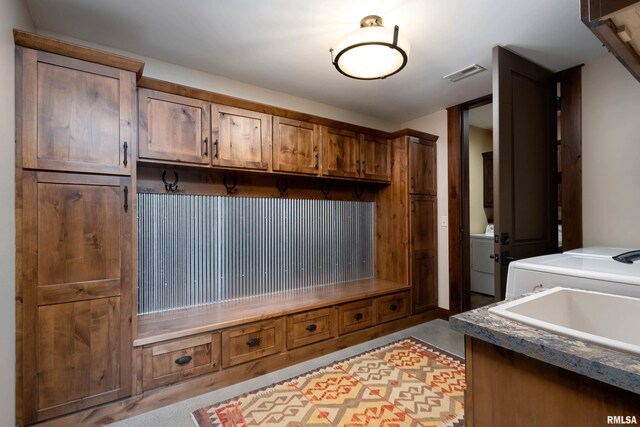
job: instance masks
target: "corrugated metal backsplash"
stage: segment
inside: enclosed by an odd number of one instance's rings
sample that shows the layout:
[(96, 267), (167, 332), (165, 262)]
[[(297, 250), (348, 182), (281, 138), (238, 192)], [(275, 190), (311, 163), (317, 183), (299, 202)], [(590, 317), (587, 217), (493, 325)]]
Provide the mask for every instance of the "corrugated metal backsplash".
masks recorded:
[(374, 277), (374, 202), (361, 202), (313, 200), (249, 198), (186, 195), (138, 194), (138, 313), (142, 314), (200, 305), (263, 294), (293, 290), (333, 283)]

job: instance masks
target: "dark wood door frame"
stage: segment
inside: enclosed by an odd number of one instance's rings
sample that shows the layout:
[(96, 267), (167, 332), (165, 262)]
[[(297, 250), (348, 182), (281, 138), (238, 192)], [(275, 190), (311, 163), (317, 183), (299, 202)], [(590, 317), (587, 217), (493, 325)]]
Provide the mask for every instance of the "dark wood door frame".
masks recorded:
[(470, 306), (470, 294), (469, 290), (470, 276), (470, 262), (469, 221), (469, 169), (468, 165), (469, 159), (469, 109), (482, 106), (493, 102), (490, 94), (471, 101), (456, 105), (447, 109), (448, 133), (448, 212), (449, 234), (449, 311), (451, 315), (468, 310)]

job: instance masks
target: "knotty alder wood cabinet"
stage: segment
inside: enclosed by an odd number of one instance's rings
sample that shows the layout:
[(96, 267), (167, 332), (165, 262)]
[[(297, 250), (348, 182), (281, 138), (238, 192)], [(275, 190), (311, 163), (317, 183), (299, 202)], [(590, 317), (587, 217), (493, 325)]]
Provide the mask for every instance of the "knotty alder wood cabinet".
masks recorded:
[(273, 170), (278, 171), (315, 175), (319, 174), (320, 156), (319, 148), (321, 135), (320, 126), (303, 121), (279, 117), (274, 117), (273, 122), (273, 130), (274, 134), (273, 143)]

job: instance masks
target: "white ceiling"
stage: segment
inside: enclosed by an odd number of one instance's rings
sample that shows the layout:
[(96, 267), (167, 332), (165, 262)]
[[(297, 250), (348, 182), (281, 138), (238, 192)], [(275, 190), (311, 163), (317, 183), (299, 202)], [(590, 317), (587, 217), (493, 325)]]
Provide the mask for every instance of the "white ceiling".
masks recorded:
[[(579, 20), (579, 0), (313, 0), (26, 0), (37, 30), (48, 31), (131, 52), (399, 123), (491, 93), (491, 47), (502, 45), (556, 72), (607, 54), (598, 41)], [(362, 17), (376, 13), (383, 18), (385, 26), (399, 25), (401, 31), (411, 42), (409, 61), (404, 71), (385, 80), (359, 81), (344, 77), (336, 71), (330, 61), (329, 48), (342, 35), (357, 28)], [(445, 81), (440, 77), (474, 63), (482, 65), (489, 70), (456, 83)]]
[(483, 129), (489, 130), (493, 130), (493, 104), (491, 103), (475, 108), (469, 109), (469, 124)]

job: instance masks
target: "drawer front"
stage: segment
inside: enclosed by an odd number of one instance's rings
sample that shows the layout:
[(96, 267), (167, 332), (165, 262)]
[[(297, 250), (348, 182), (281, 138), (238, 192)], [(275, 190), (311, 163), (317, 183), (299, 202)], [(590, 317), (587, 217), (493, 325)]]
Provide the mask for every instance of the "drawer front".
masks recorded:
[(409, 314), (409, 292), (402, 292), (377, 298), (376, 301), (376, 307), (378, 323), (383, 323), (400, 318), (405, 317)]
[(287, 316), (287, 348), (290, 349), (317, 342), (328, 339), (336, 335), (336, 327), (335, 310), (328, 308), (317, 310), (294, 315)]
[(184, 379), (218, 370), (220, 366), (220, 333), (210, 333), (166, 342), (143, 348), (143, 389), (147, 389), (176, 382)]
[(225, 368), (280, 352), (283, 347), (283, 324), (282, 317), (278, 319), (255, 323), (228, 330), (222, 332), (222, 366)]
[(351, 303), (341, 305), (338, 307), (339, 333), (343, 334), (373, 326), (375, 325), (375, 317), (373, 301), (374, 300), (369, 299), (362, 301), (358, 301)]

